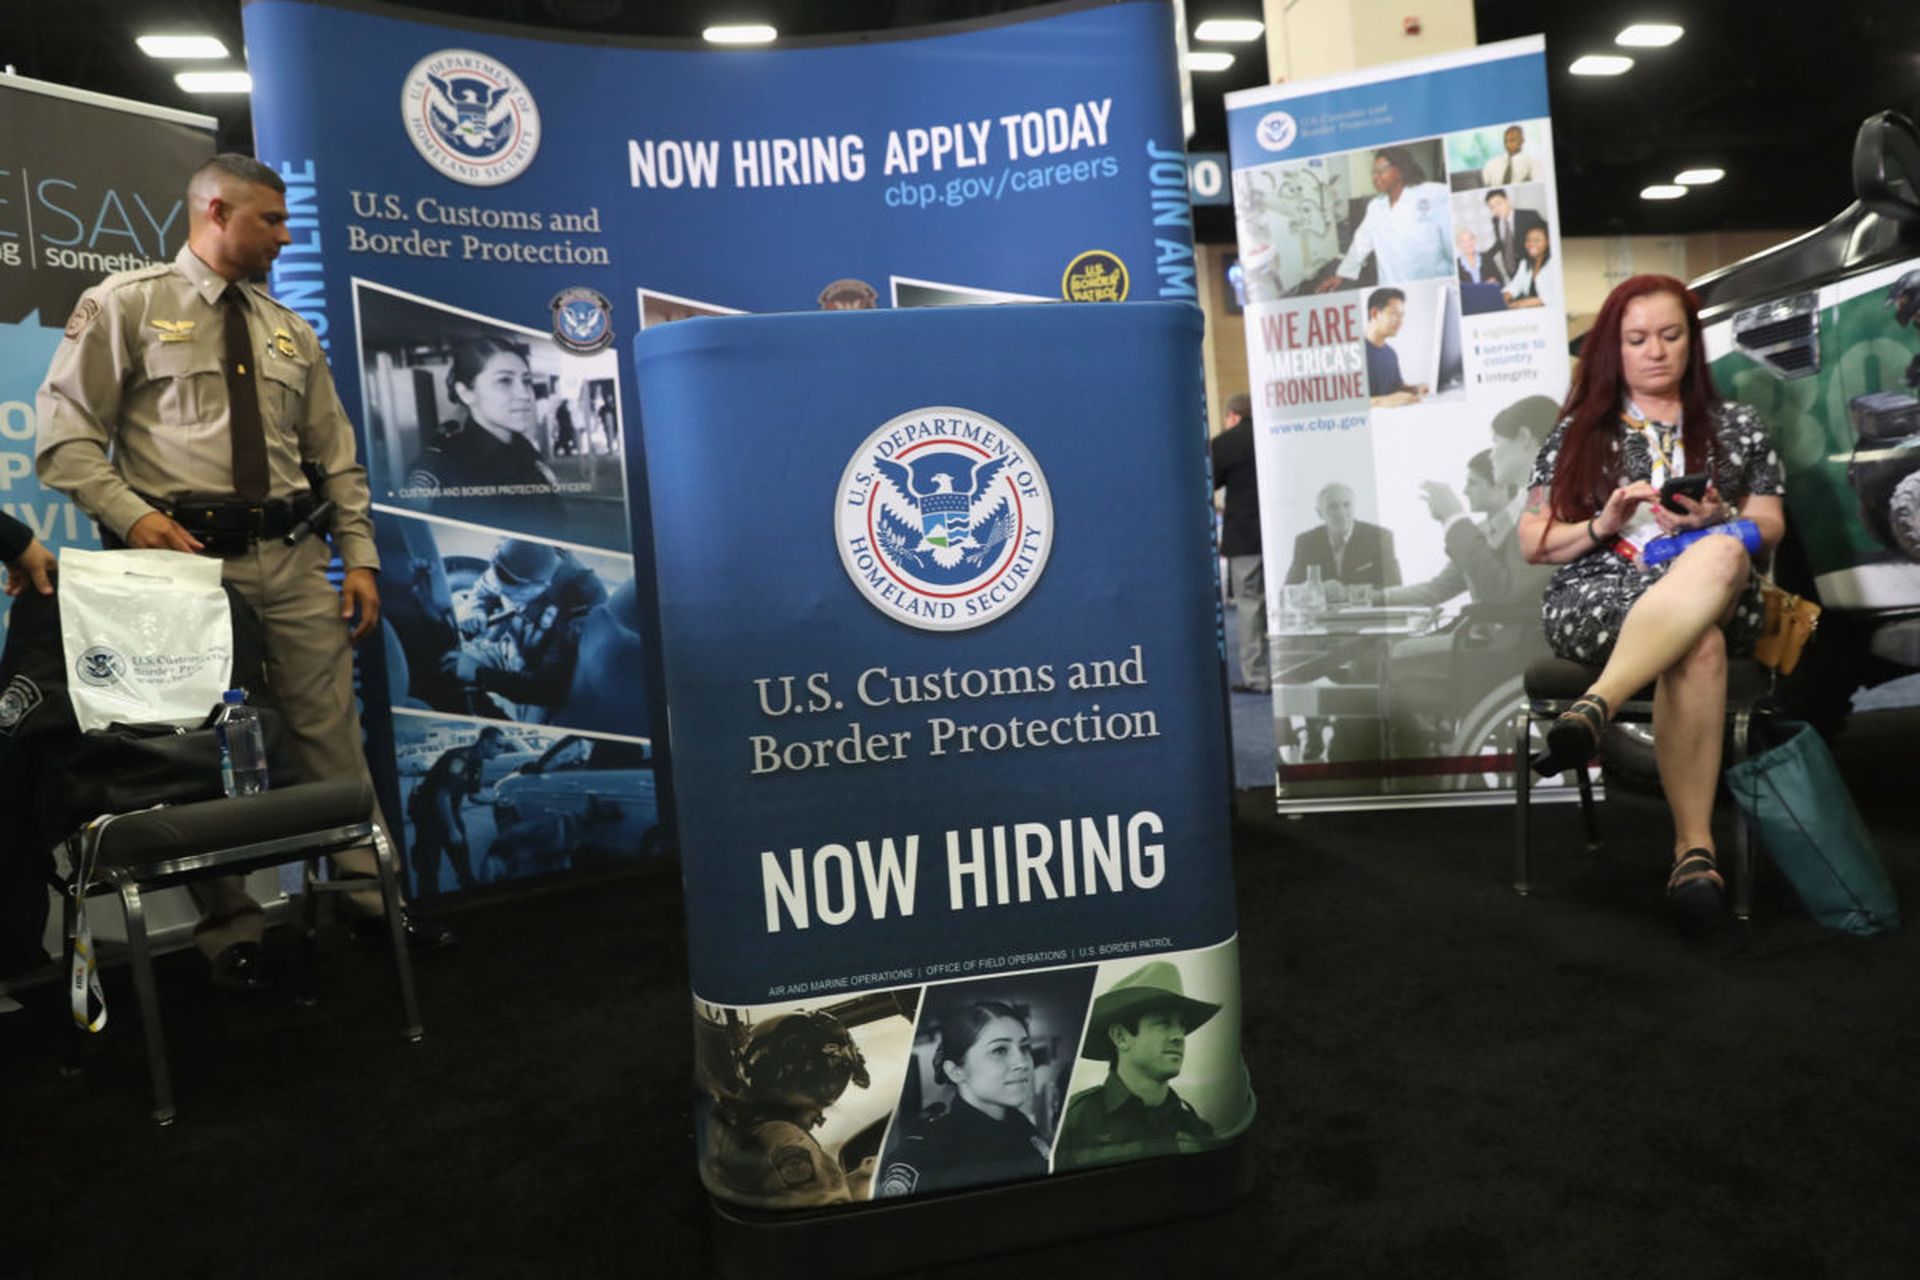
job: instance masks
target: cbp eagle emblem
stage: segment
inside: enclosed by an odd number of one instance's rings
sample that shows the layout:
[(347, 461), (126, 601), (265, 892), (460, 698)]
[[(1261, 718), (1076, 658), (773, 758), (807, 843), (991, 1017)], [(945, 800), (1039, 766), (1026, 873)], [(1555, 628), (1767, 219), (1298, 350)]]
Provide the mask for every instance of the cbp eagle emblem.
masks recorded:
[(964, 408), (929, 407), (898, 416), (872, 432), (847, 465), (840, 486), (835, 521), (843, 567), (871, 604), (908, 625), (935, 630), (958, 630), (983, 625), (1023, 599), (1037, 582), (1050, 550), (1053, 533), (1051, 498), (1041, 468), (1023, 442), (1003, 424)]

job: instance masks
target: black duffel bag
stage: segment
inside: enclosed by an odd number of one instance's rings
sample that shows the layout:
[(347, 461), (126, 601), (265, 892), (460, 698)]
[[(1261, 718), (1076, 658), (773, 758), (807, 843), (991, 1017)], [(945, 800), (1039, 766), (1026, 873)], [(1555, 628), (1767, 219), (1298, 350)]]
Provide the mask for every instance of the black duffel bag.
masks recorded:
[[(111, 724), (107, 729), (82, 732), (68, 754), (56, 784), (58, 811), (79, 823), (99, 814), (128, 812), (161, 804), (182, 804), (218, 798), (224, 794), (218, 737), (211, 715), (198, 728), (164, 723)], [(288, 751), (284, 720), (273, 707), (257, 707), (267, 748), (270, 787), (289, 786), (299, 779)]]

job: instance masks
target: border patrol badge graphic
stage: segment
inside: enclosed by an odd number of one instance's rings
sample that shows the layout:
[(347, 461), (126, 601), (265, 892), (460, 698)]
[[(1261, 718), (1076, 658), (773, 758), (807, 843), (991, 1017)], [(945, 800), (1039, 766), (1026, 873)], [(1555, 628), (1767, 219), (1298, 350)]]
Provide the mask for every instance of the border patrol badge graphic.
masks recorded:
[(481, 53), (452, 48), (434, 53), (418, 61), (403, 82), (401, 108), (407, 134), (422, 157), (442, 174), (470, 186), (496, 186), (514, 179), (532, 163), (542, 137), (539, 111), (524, 83), (503, 64)]
[(895, 417), (872, 432), (848, 461), (836, 494), (835, 531), (842, 563), (855, 586), (876, 609), (902, 623), (925, 630), (958, 631), (985, 625), (1017, 605), (1032, 589), (1046, 565), (1053, 537), (1053, 512), (1045, 474), (1022, 441), (998, 421), (959, 407), (925, 407)]
[(1090, 250), (1075, 257), (1062, 275), (1062, 298), (1072, 302), (1117, 302), (1126, 300), (1129, 289), (1129, 274), (1123, 261), (1114, 254), (1101, 250)]
[(563, 348), (578, 354), (590, 354), (606, 348), (613, 340), (611, 305), (606, 297), (593, 289), (582, 287), (570, 287), (555, 295), (550, 304), (555, 339)]

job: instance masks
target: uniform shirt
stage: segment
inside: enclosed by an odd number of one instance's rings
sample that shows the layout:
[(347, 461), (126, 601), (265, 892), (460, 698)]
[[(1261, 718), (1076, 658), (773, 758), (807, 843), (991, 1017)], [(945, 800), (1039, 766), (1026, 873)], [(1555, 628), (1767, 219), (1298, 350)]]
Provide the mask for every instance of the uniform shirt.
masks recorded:
[(1038, 1177), (1047, 1174), (1047, 1146), (1032, 1123), (1020, 1110), (1010, 1107), (998, 1121), (957, 1096), (950, 1107), (931, 1111), (914, 1120), (877, 1181), (874, 1194), (878, 1198)]
[(1055, 1154), (1055, 1170), (1089, 1164), (1198, 1150), (1214, 1140), (1214, 1128), (1171, 1088), (1160, 1106), (1150, 1107), (1127, 1087), (1112, 1069), (1103, 1085), (1076, 1094), (1069, 1104), (1062, 1121)]
[(1385, 193), (1373, 196), (1348, 251), (1337, 269), (1337, 275), (1349, 280), (1357, 279), (1364, 259), (1371, 253), (1376, 261), (1378, 284), (1397, 285), (1412, 281), (1450, 277), (1454, 274), (1452, 221), (1448, 191), (1443, 183), (1428, 182), (1404, 186), (1398, 201), (1390, 203)]
[[(37, 473), (42, 483), (70, 496), (81, 510), (120, 537), (153, 509), (140, 492), (170, 502), (189, 497), (234, 500), (225, 357), (225, 281), (184, 245), (171, 263), (112, 275), (82, 295), (38, 394)], [(270, 497), (286, 499), (310, 492), (300, 462), (316, 463), (328, 479), (327, 494), (335, 503), (333, 543), (346, 568), (377, 568), (365, 470), (356, 460), (354, 431), (342, 407), (317, 338), (307, 323), (256, 284), (242, 283), (269, 468)]]
[(709, 1127), (708, 1168), (710, 1190), (725, 1198), (766, 1207), (797, 1208), (849, 1202), (853, 1194), (840, 1164), (826, 1153), (804, 1125), (785, 1115), (758, 1115), (728, 1123), (715, 1116)]

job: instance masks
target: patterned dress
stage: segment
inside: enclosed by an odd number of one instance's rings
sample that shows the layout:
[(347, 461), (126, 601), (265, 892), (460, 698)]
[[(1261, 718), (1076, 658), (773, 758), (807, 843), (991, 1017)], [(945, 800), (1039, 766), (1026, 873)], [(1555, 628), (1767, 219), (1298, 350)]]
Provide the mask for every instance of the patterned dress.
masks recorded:
[[(1556, 655), (1592, 665), (1605, 664), (1626, 614), (1647, 587), (1660, 578), (1675, 561), (1670, 560), (1648, 572), (1606, 548), (1596, 548), (1572, 562), (1558, 567), (1543, 597), (1543, 629)], [(1779, 495), (1782, 491), (1781, 468), (1758, 413), (1746, 405), (1723, 401), (1714, 411), (1713, 477), (1722, 497), (1737, 504), (1752, 496)], [(1758, 575), (1750, 578), (1726, 627), (1729, 652), (1736, 655), (1750, 653), (1763, 619)], [(1643, 434), (1616, 422), (1622, 441), (1622, 468), (1615, 482), (1651, 481), (1654, 456)], [(1529, 484), (1548, 489), (1568, 422), (1563, 420), (1542, 444)]]

